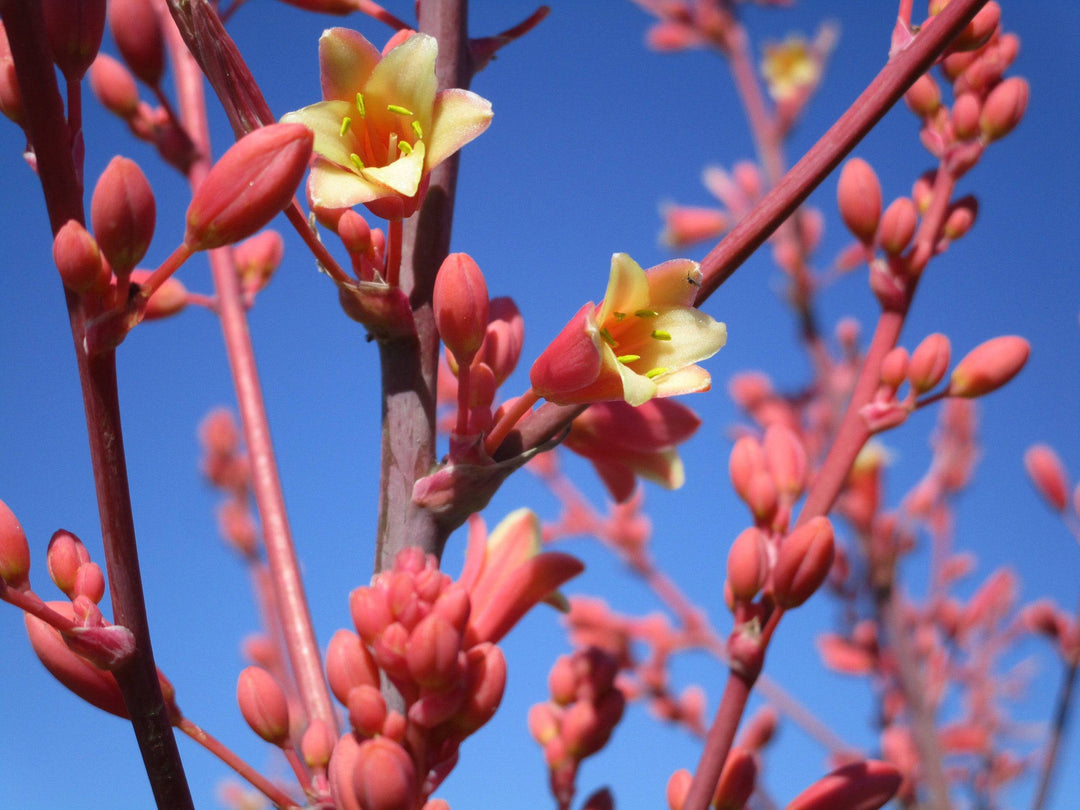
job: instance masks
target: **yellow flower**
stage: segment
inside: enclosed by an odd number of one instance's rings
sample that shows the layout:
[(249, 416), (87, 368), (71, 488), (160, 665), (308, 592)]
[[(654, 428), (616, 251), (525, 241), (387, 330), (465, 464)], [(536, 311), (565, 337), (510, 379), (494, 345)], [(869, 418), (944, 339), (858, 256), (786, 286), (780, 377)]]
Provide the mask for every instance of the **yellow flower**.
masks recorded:
[(530, 374), (533, 391), (552, 402), (568, 405), (621, 399), (636, 407), (656, 396), (662, 397), (708, 390), (711, 384), (709, 373), (694, 363), (712, 356), (726, 343), (726, 326), (692, 307), (701, 277), (698, 263), (688, 260), (672, 260), (645, 271), (626, 254), (613, 255), (607, 293), (601, 305), (586, 304), (534, 363)]
[(811, 45), (802, 36), (792, 35), (780, 44), (767, 44), (761, 66), (761, 71), (766, 83), (769, 94), (773, 99), (780, 102), (793, 98), (801, 91), (815, 84), (821, 76), (821, 62)]
[(438, 42), (429, 35), (413, 33), (383, 55), (359, 33), (342, 27), (326, 30), (318, 42), (323, 101), (285, 115), (281, 121), (303, 123), (315, 133), (315, 158), (307, 190), (312, 206), (335, 209), (367, 203), (378, 216), (408, 216), (418, 206), (427, 175), (432, 169), (486, 129), (492, 117), (490, 102), (467, 90), (453, 89), (437, 92), (435, 69)]

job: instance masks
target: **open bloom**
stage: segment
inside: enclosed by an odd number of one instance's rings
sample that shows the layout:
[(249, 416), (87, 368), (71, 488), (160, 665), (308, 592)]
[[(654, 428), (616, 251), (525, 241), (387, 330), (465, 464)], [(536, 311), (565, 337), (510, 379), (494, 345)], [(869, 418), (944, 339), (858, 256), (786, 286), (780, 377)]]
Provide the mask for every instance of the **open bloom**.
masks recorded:
[(530, 376), (534, 393), (560, 405), (622, 400), (635, 407), (653, 398), (708, 390), (712, 382), (708, 373), (694, 363), (712, 356), (726, 343), (726, 326), (692, 307), (701, 277), (698, 263), (688, 260), (672, 260), (645, 271), (627, 255), (614, 254), (606, 296), (599, 307), (591, 302), (583, 307), (534, 363)]
[(490, 102), (468, 91), (455, 88), (438, 92), (435, 71), (438, 44), (432, 36), (415, 33), (383, 54), (357, 32), (342, 27), (326, 30), (318, 42), (323, 101), (285, 115), (281, 121), (303, 123), (315, 133), (315, 159), (307, 188), (312, 206), (335, 209), (366, 203), (377, 215), (393, 218), (410, 215), (418, 205), (425, 178), (432, 169), (486, 129), (492, 117)]

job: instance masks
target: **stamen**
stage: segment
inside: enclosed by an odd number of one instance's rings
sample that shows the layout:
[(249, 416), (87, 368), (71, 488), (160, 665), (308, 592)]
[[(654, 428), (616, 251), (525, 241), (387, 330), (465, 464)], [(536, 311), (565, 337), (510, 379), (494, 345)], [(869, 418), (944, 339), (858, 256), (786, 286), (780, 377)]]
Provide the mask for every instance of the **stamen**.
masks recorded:
[(613, 312), (613, 316), (617, 322), (621, 322), (623, 320), (627, 317), (626, 313), (617, 311)]
[(413, 151), (412, 146), (405, 141), (400, 141), (397, 145), (398, 150), (407, 155), (411, 155)]
[(609, 346), (614, 347), (618, 345), (617, 342), (611, 334), (606, 328), (601, 328), (599, 332), (602, 338)]
[(672, 338), (670, 332), (663, 330), (655, 330), (650, 334), (653, 339), (664, 341), (670, 341)]
[(345, 116), (342, 120), (341, 125), (339, 132), (339, 137), (344, 137), (348, 131), (352, 120), (349, 116)]
[(635, 311), (634, 316), (641, 318), (652, 318), (658, 316), (658, 311), (646, 309), (642, 309)]
[(632, 354), (617, 356), (617, 361), (622, 364), (628, 365), (640, 359), (640, 355)]
[(415, 114), (412, 111), (402, 106), (393, 104), (386, 105), (388, 111), (403, 115), (412, 116)]
[(350, 153), (349, 158), (351, 163), (359, 170), (363, 170), (365, 166), (362, 160), (357, 153)]
[(356, 105), (358, 110), (361, 117), (366, 117), (366, 112), (364, 99), (362, 93), (357, 92), (356, 97)]
[(411, 123), (411, 127), (416, 135), (418, 139), (423, 139), (423, 134), (421, 125), (418, 120), (413, 120)]
[(667, 372), (669, 368), (663, 367), (656, 367), (646, 372), (645, 376), (649, 379), (653, 379)]

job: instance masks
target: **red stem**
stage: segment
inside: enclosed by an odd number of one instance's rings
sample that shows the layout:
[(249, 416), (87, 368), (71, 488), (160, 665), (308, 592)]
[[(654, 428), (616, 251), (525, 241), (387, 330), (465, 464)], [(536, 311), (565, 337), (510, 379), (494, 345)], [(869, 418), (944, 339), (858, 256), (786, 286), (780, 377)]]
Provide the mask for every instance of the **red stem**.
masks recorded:
[(388, 240), (386, 262), (384, 278), (389, 287), (397, 287), (400, 274), (403, 231), (403, 223), (401, 219), (388, 221)]
[(710, 803), (751, 691), (752, 682), (730, 670), (721, 700), (705, 741), (705, 745), (682, 810), (706, 810)]
[(535, 404), (540, 397), (531, 389), (516, 399), (511, 407), (507, 410), (485, 438), (485, 450), (489, 455), (493, 455), (509, 432)]

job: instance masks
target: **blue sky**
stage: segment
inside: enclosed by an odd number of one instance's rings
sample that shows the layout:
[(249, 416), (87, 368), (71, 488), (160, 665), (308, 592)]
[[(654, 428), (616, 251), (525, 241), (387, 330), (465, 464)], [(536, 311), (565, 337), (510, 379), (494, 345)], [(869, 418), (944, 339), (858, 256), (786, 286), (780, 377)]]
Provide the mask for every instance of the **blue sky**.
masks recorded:
[[(508, 397), (524, 389), (528, 364), (582, 302), (602, 296), (611, 252), (626, 251), (646, 267), (670, 256), (657, 240), (660, 202), (710, 203), (700, 181), (702, 167), (752, 158), (753, 149), (724, 64), (711, 54), (656, 55), (642, 46), (649, 18), (626, 0), (560, 3), (533, 34), (505, 49), (472, 85), (495, 106), (493, 127), (464, 152), (452, 249), (471, 252), (485, 272), (492, 293), (514, 296), (528, 324), (522, 369), (503, 389)], [(1021, 462), (1029, 444), (1048, 440), (1079, 475), (1080, 293), (1073, 234), (1080, 207), (1078, 186), (1080, 9), (1069, 3), (1005, 3), (1005, 22), (1023, 41), (1015, 71), (1033, 85), (1027, 116), (1016, 134), (992, 148), (959, 188), (981, 200), (975, 230), (929, 268), (903, 338), (909, 348), (934, 330), (949, 334), (956, 357), (996, 334), (1022, 334), (1032, 342), (1032, 359), (1015, 384), (981, 402), (982, 456), (974, 484), (957, 505), (957, 546), (979, 554), (978, 573), (958, 588), (963, 596), (995, 568), (1008, 564), (1021, 576), (1023, 600), (1049, 595), (1065, 608), (1076, 604), (1080, 551), (1030, 489)], [(186, 713), (258, 766), (284, 776), (285, 764), (245, 727), (234, 704), (240, 639), (257, 626), (244, 571), (217, 539), (212, 512), (217, 498), (199, 479), (195, 427), (210, 407), (234, 401), (218, 325), (207, 312), (193, 309), (170, 321), (141, 327), (121, 346), (119, 370), (129, 468), (156, 654)], [(376, 353), (356, 324), (341, 316), (335, 291), (291, 237), (284, 265), (250, 317), (289, 510), (321, 643), (348, 622), (347, 593), (370, 577), (375, 510), (378, 374)], [(40, 190), (21, 158), (21, 132), (0, 124), (0, 228), (9, 261), (0, 278), (0, 491), (31, 537), (38, 591), (54, 595), (43, 566), (45, 544), (56, 527), (73, 529), (102, 560), (75, 365)], [(720, 598), (727, 547), (747, 521), (726, 480), (729, 429), (739, 418), (726, 395), (726, 382), (735, 372), (762, 367), (784, 388), (801, 385), (809, 373), (769, 258), (761, 251), (705, 307), (729, 327), (729, 345), (709, 363), (715, 390), (691, 401), (706, 422), (684, 454), (689, 482), (678, 494), (647, 488), (656, 557), (725, 632), (730, 624)], [(0, 807), (143, 808), (152, 804), (129, 728), (69, 695), (42, 671), (29, 649), (17, 611), (0, 607)], [(505, 641), (511, 679), (501, 715), (463, 748), (462, 763), (441, 794), (455, 807), (546, 807), (546, 774), (523, 722), (528, 705), (544, 698), (548, 667), (567, 645), (553, 613), (541, 607)], [(792, 163), (849, 104), (886, 59), (893, 4), (823, 0), (788, 11), (747, 10), (747, 22), (758, 43), (836, 19), (842, 34), (823, 88), (788, 146)], [(316, 44), (321, 28), (340, 23), (267, 0), (252, 0), (234, 19), (233, 33), (278, 116), (318, 99)], [(811, 641), (837, 617), (836, 605), (821, 597), (784, 620), (767, 671), (851, 742), (873, 750), (873, 704), (865, 683), (823, 673)], [(697, 743), (633, 707), (605, 753), (585, 763), (579, 780), (580, 796), (609, 783), (621, 808), (660, 807), (668, 774), (697, 760)], [(86, 110), (87, 178), (94, 178), (117, 151), (138, 161), (155, 184), (159, 227), (146, 262), (160, 263), (182, 237), (187, 186), (90, 101)], [(855, 152), (876, 167), (887, 199), (909, 192), (912, 180), (930, 165), (911, 114), (898, 108)], [(826, 769), (821, 749), (790, 724), (767, 756), (767, 785), (782, 804)], [(660, 607), (649, 593), (591, 543), (574, 544), (589, 569), (567, 592), (602, 594), (620, 611), (644, 613)], [(926, 468), (932, 414), (923, 414), (884, 439), (894, 454), (889, 491), (893, 505)], [(1048, 718), (1059, 674), (1044, 645), (1024, 643), (1007, 662), (1036, 664), (1031, 687), (1013, 716), (1026, 723)], [(823, 325), (853, 315), (870, 331), (876, 311), (862, 271), (829, 288), (819, 300)], [(524, 472), (509, 481), (485, 513), (490, 526), (522, 504), (554, 519), (556, 502)], [(225, 770), (184, 740), (180, 744), (198, 807), (210, 807)], [(521, 0), (472, 0), (473, 32), (497, 33), (534, 10)], [(713, 709), (724, 674), (716, 662), (691, 654), (674, 667), (675, 684), (704, 683)], [(819, 261), (823, 267), (848, 241), (835, 213), (835, 176), (812, 197), (829, 221)], [(1067, 740), (1053, 809), (1079, 806), (1080, 741)], [(178, 276), (194, 291), (210, 291), (207, 265), (195, 259)], [(904, 565), (912, 590), (922, 589), (923, 548)], [(464, 543), (455, 536), (445, 555), (446, 570), (457, 573)], [(381, 44), (389, 30), (359, 17), (350, 22)], [(570, 464), (588, 493), (603, 497), (586, 465)], [(1028, 805), (1030, 783), (1006, 795), (1006, 807)], [(223, 150), (231, 135), (215, 110), (215, 143)], [(412, 2), (388, 0), (387, 8), (408, 19)]]

